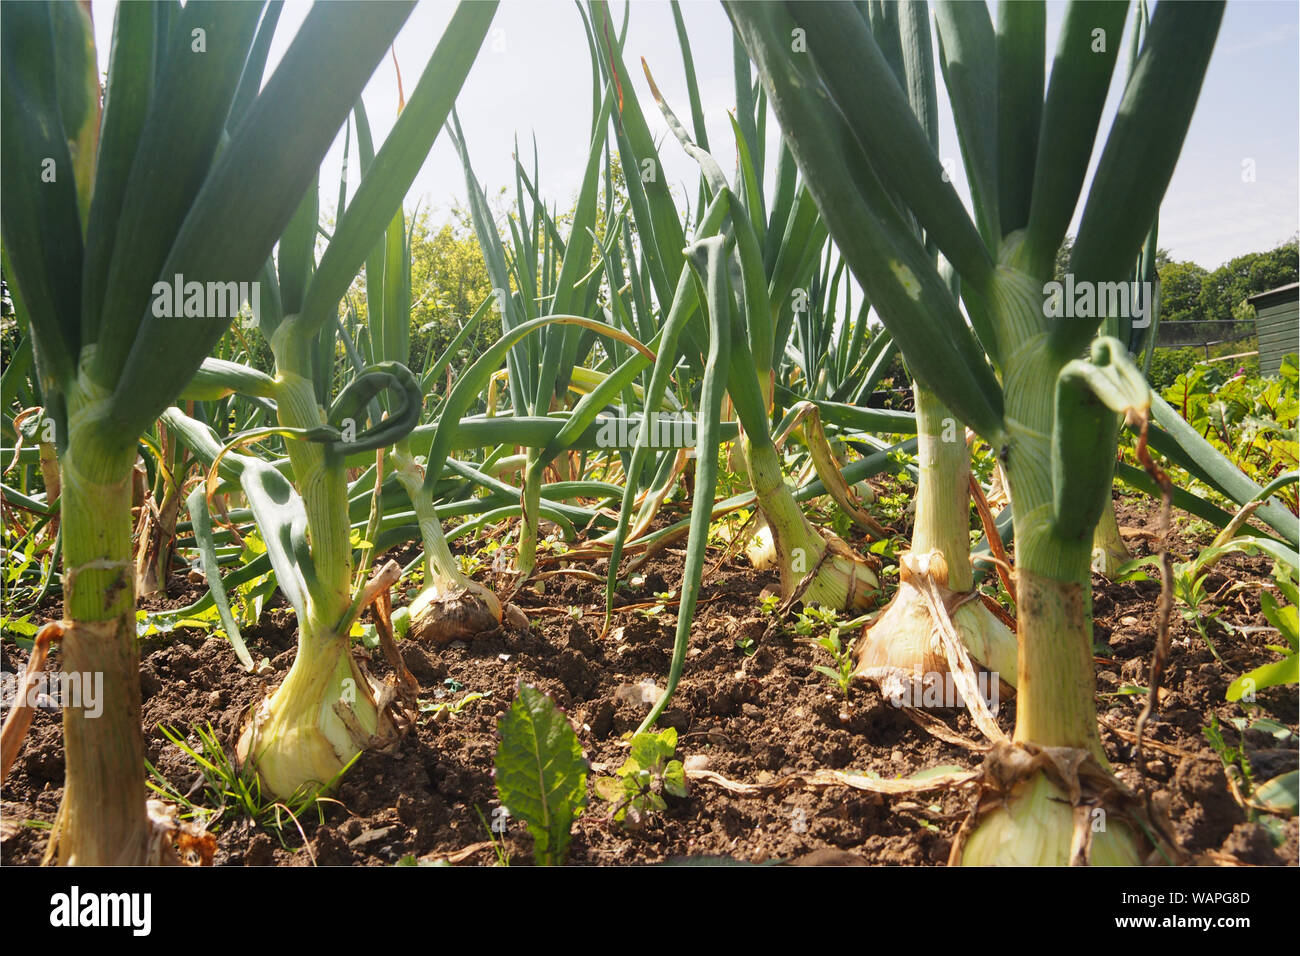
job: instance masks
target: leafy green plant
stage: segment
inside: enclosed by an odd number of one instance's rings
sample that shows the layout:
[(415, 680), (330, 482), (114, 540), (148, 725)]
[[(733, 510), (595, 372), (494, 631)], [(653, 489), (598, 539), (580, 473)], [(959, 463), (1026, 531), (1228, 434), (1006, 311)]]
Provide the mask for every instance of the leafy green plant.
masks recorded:
[(834, 668), (823, 665), (815, 665), (814, 669), (834, 681), (844, 697), (848, 696), (853, 677), (854, 663), (851, 649), (841, 643), (839, 628), (832, 628), (827, 635), (817, 638), (815, 643), (830, 654), (836, 663)]
[(688, 795), (683, 763), (675, 758), (677, 743), (677, 731), (671, 727), (659, 732), (643, 732), (633, 735), (629, 756), (612, 777), (600, 777), (594, 786), (597, 795), (612, 805), (611, 818), (630, 829), (636, 829), (644, 824), (646, 815), (667, 809), (664, 794), (683, 798)]
[(1216, 619), (1222, 613), (1222, 608), (1215, 608), (1205, 611), (1201, 610), (1202, 606), (1209, 603), (1210, 597), (1204, 588), (1207, 574), (1204, 563), (1199, 560), (1175, 565), (1173, 574), (1174, 596), (1180, 605), (1179, 610), (1184, 620), (1194, 625), (1201, 637), (1217, 660), (1222, 661), (1217, 649), (1207, 630), (1208, 622)]
[(1281, 603), (1268, 591), (1261, 592), (1261, 611), (1271, 625), (1277, 628), (1286, 645), (1270, 645), (1269, 649), (1284, 656), (1281, 660), (1262, 665), (1234, 680), (1227, 689), (1226, 698), (1230, 701), (1242, 700), (1253, 701), (1256, 692), (1270, 687), (1300, 683), (1300, 628), (1298, 624), (1298, 601), (1296, 571), (1276, 561), (1273, 570), (1273, 577), (1286, 603)]
[[(1232, 553), (1254, 554), (1262, 551), (1274, 558), (1273, 579), (1290, 605), (1282, 605), (1268, 592), (1261, 592), (1261, 607), (1265, 616), (1287, 642), (1289, 646), (1272, 648), (1286, 656), (1283, 661), (1264, 665), (1256, 671), (1237, 679), (1229, 689), (1228, 700), (1238, 700), (1246, 691), (1295, 682), (1296, 610), (1296, 574), (1293, 564), (1300, 556), (1274, 540), (1251, 535), (1235, 538), (1204, 548), (1191, 561), (1175, 563), (1173, 567), (1173, 591), (1181, 617), (1195, 627), (1217, 660), (1222, 661), (1206, 625), (1217, 620), (1224, 609), (1210, 606), (1212, 597), (1205, 587), (1208, 574), (1221, 559)], [(1117, 580), (1144, 580), (1149, 577), (1142, 567), (1159, 565), (1159, 555), (1152, 555), (1123, 564), (1118, 570)], [(1224, 621), (1217, 622), (1230, 632), (1234, 629)], [(1265, 685), (1258, 680), (1269, 680)]]
[(1226, 723), (1235, 729), (1243, 743), (1239, 746), (1229, 745), (1216, 715), (1211, 715), (1210, 725), (1202, 729), (1204, 735), (1223, 763), (1226, 775), (1234, 782), (1249, 820), (1259, 822), (1268, 830), (1275, 846), (1283, 845), (1287, 836), (1284, 818), (1295, 816), (1300, 799), (1300, 772), (1291, 769), (1261, 783), (1255, 783), (1255, 773), (1244, 745), (1245, 734), (1249, 731), (1270, 735), (1281, 747), (1291, 743), (1295, 735), (1289, 728), (1268, 717), (1251, 718), (1240, 716), (1227, 718)]
[(511, 815), (525, 822), (534, 840), (534, 858), (539, 866), (563, 865), (567, 855), (572, 824), (587, 804), (586, 785), (588, 765), (577, 737), (566, 716), (545, 693), (521, 683), (516, 699), (498, 723), (500, 739), (495, 762), (495, 778), (499, 798)]
[(795, 633), (803, 637), (809, 637), (824, 628), (835, 628), (840, 622), (839, 614), (833, 610), (822, 606), (814, 605), (807, 605), (800, 610), (796, 616), (793, 626)]
[[(1240, 522), (1240, 513), (1235, 517), (1231, 506), (1252, 509), (1246, 514), (1293, 547), (1300, 546), (1300, 526), (1296, 514), (1296, 366), (1285, 360), (1280, 378), (1263, 380), (1236, 375), (1224, 381), (1224, 370), (1206, 367), (1195, 368), (1164, 393), (1168, 399), (1152, 394), (1149, 445), (1169, 460), (1175, 506), (1220, 529)], [(1159, 491), (1144, 470), (1124, 461), (1117, 463), (1116, 474), (1128, 485), (1153, 495)], [(1219, 400), (1211, 382), (1222, 382), (1226, 387), (1225, 399)], [(1255, 391), (1262, 396), (1261, 404), (1255, 405)], [(1133, 454), (1126, 448), (1124, 457), (1131, 459)]]
[(668, 606), (676, 600), (676, 595), (675, 591), (669, 591), (665, 592), (655, 592), (654, 595), (655, 600), (650, 607), (640, 609), (637, 613), (644, 618), (648, 619), (652, 619), (661, 615), (667, 610)]
[[(1264, 486), (1282, 474), (1297, 467), (1297, 427), (1300, 422), (1300, 371), (1293, 356), (1287, 356), (1282, 363), (1278, 376), (1267, 378), (1234, 374), (1234, 369), (1221, 364), (1196, 366), (1181, 375), (1163, 393), (1165, 399), (1195, 431), (1253, 481)], [(1295, 512), (1297, 505), (1297, 489), (1293, 486), (1277, 490), (1278, 497)]]

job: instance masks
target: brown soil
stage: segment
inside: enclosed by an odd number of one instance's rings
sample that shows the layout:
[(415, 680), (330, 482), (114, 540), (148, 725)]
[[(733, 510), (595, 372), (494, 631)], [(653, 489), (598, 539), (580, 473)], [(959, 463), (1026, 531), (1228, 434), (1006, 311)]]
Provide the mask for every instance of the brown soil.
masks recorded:
[[(648, 679), (662, 686), (672, 652), (675, 601), (655, 615), (621, 611), (612, 634), (602, 641), (603, 587), (578, 577), (549, 578), (545, 595), (524, 592), (514, 598), (532, 622), (530, 630), (500, 630), (435, 650), (403, 642), (404, 657), (429, 702), (454, 702), (473, 692), (489, 695), (452, 714), (429, 715), (389, 753), (366, 753), (345, 778), (334, 802), (300, 819), (311, 853), (291, 823), (280, 836), (231, 815), (217, 821), (218, 865), (390, 865), (406, 855), (480, 865), (496, 861), (486, 825), (498, 804), (492, 777), (497, 722), (522, 680), (546, 691), (570, 715), (595, 775), (618, 768), (626, 754), (622, 736), (636, 727), (649, 706), (631, 701), (626, 687)], [(764, 636), (772, 619), (759, 611), (760, 597), (777, 579), (730, 560), (704, 582), (683, 679), (660, 724), (679, 731), (679, 757), (706, 757), (708, 768), (736, 781), (758, 782), (789, 772), (834, 768), (897, 777), (943, 764), (975, 767), (980, 755), (935, 739), (869, 688), (855, 685), (846, 701), (814, 665), (832, 663), (827, 653), (783, 631)], [(1159, 589), (1157, 581), (1113, 585), (1095, 578), (1098, 701), (1107, 753), (1122, 780), (1143, 791), (1164, 795), (1183, 848), (1225, 862), (1295, 864), (1298, 849), (1296, 819), (1286, 822), (1282, 846), (1234, 800), (1223, 765), (1201, 731), (1217, 714), (1229, 744), (1245, 746), (1258, 783), (1297, 765), (1295, 688), (1262, 691), (1258, 705), (1293, 732), (1284, 742), (1254, 730), (1242, 736), (1227, 722), (1245, 711), (1223, 699), (1232, 678), (1271, 659), (1274, 635), (1209, 627), (1223, 664), (1177, 612), (1162, 706), (1147, 735), (1157, 745), (1139, 771), (1129, 744), (1107, 726), (1132, 731), (1143, 697), (1111, 695), (1125, 685), (1146, 685)], [(574, 828), (572, 864), (645, 864), (701, 855), (757, 862), (935, 865), (944, 862), (969, 800), (960, 792), (889, 798), (841, 788), (744, 798), (699, 781), (634, 833), (608, 820), (608, 806), (595, 797)], [(157, 727), (160, 723), (186, 730), (210, 722), (230, 748), (246, 713), (288, 671), (297, 636), (291, 615), (274, 608), (245, 636), (255, 659), (270, 658), (275, 674), (261, 678), (243, 672), (224, 638), (183, 630), (143, 643), (141, 674), (148, 757), (181, 793), (201, 793), (196, 767)], [(64, 764), (58, 713), (39, 712), (4, 790), (2, 863), (38, 863), (60, 796)], [(1221, 619), (1237, 627), (1264, 626), (1258, 593), (1269, 581), (1269, 561), (1234, 555), (1220, 563), (1207, 584)], [(668, 550), (644, 567), (645, 582), (629, 600), (647, 602), (678, 583), (683, 552)], [(513, 864), (531, 862), (531, 842), (521, 822), (511, 820), (501, 845)], [(1155, 529), (1154, 506), (1121, 502), (1119, 524), (1127, 529)], [(1175, 529), (1168, 544), (1179, 560), (1206, 543)], [(979, 736), (964, 713), (946, 712), (950, 727), (973, 739)], [(0, 665), (19, 672), (26, 654), (5, 644)], [(196, 598), (175, 582), (167, 606), (180, 606)], [(1014, 702), (1004, 702), (998, 721), (1009, 731), (1014, 722)], [(1150, 537), (1128, 539), (1136, 555), (1152, 553)], [(736, 649), (742, 636), (759, 641), (752, 657)]]

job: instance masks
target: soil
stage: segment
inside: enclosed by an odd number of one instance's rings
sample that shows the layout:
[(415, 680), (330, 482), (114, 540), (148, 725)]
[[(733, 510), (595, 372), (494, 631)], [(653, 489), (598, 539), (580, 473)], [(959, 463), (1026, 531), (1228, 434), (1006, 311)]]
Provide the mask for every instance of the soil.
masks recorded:
[[(610, 635), (602, 639), (603, 586), (577, 575), (548, 578), (544, 594), (522, 591), (513, 599), (530, 621), (529, 629), (502, 629), (436, 649), (402, 641), (403, 656), (429, 704), (460, 702), (472, 693), (487, 695), (436, 715), (427, 712), (390, 753), (364, 753), (331, 800), (275, 832), (229, 810), (216, 820), (217, 865), (390, 865), (407, 856), (466, 864), (531, 863), (531, 841), (522, 822), (509, 820), (494, 849), (489, 823), (500, 815), (492, 773), (498, 721), (523, 681), (549, 693), (570, 717), (596, 777), (623, 764), (628, 734), (648, 711), (634, 686), (648, 680), (662, 688), (673, 647), (675, 601), (662, 609), (621, 609)], [(846, 699), (816, 665), (833, 665), (827, 653), (777, 626), (760, 609), (761, 597), (777, 589), (776, 573), (756, 573), (740, 559), (728, 559), (704, 581), (683, 679), (661, 722), (679, 731), (679, 755), (735, 781), (762, 782), (787, 773), (832, 768), (897, 778), (940, 765), (978, 766), (981, 755), (931, 736), (871, 688), (855, 684)], [(1131, 732), (1145, 696), (1116, 692), (1148, 681), (1159, 587), (1154, 567), (1151, 581), (1114, 584), (1094, 577), (1096, 673), (1102, 736), (1109, 758), (1123, 782), (1166, 803), (1182, 847), (1202, 862), (1295, 865), (1298, 851), (1296, 818), (1266, 826), (1244, 810), (1203, 730), (1216, 715), (1229, 745), (1245, 748), (1257, 784), (1297, 766), (1297, 701), (1294, 686), (1262, 691), (1257, 707), (1293, 732), (1284, 739), (1253, 730), (1240, 734), (1228, 721), (1247, 712), (1223, 698), (1232, 678), (1272, 659), (1275, 634), (1207, 625), (1222, 662), (1177, 611), (1160, 712), (1149, 724), (1145, 765), (1140, 768), (1121, 732)], [(963, 790), (892, 798), (839, 787), (742, 797), (696, 780), (688, 793), (632, 831), (609, 820), (609, 806), (595, 796), (574, 828), (570, 864), (653, 864), (692, 856), (810, 864), (943, 865), (970, 798)], [(273, 673), (258, 677), (242, 670), (224, 637), (182, 629), (141, 643), (146, 756), (179, 792), (199, 796), (202, 782), (194, 762), (164, 736), (160, 724), (188, 732), (209, 722), (230, 751), (247, 711), (283, 677), (293, 659), (297, 627), (283, 607), (269, 609), (245, 637), (254, 659), (270, 658)], [(4, 788), (0, 863), (38, 863), (60, 799), (64, 765), (59, 713), (40, 711)], [(1268, 625), (1260, 612), (1260, 589), (1269, 585), (1270, 561), (1232, 554), (1214, 569), (1206, 586), (1221, 620), (1239, 629)], [(684, 552), (669, 548), (640, 568), (645, 582), (623, 600), (643, 604), (678, 585)], [(1119, 522), (1136, 557), (1155, 549), (1156, 505), (1119, 499)], [(1175, 526), (1166, 543), (1177, 560), (1187, 559), (1209, 540)], [(181, 607), (199, 596), (179, 578), (159, 607)], [(980, 737), (964, 711), (940, 712), (953, 730), (974, 740)], [(20, 672), (26, 654), (7, 643), (0, 651), (4, 671)], [(1003, 700), (998, 722), (1010, 733), (1016, 704)], [(746, 637), (758, 646), (750, 656), (736, 646)], [(604, 565), (583, 566), (603, 577)]]

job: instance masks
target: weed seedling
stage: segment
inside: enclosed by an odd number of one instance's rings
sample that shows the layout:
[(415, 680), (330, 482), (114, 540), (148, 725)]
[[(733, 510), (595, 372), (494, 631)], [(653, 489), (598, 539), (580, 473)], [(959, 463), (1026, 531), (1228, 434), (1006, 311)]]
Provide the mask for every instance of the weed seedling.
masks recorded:
[(324, 822), (324, 804), (339, 802), (319, 794), (331, 791), (356, 758), (323, 788), (305, 787), (289, 799), (282, 801), (271, 799), (264, 795), (256, 775), (244, 775), (235, 767), (210, 724), (192, 729), (199, 739), (197, 750), (174, 728), (159, 724), (159, 730), (198, 766), (202, 779), (204, 794), (198, 801), (175, 787), (151, 763), (145, 763), (152, 780), (145, 781), (153, 791), (182, 808), (181, 818), (202, 821), (208, 829), (215, 831), (225, 815), (243, 816), (275, 834), (282, 847), (289, 849), (284, 837), (284, 826), (291, 821), (306, 846), (307, 839), (299, 820), (303, 813), (315, 809), (319, 824)]
[(835, 668), (817, 664), (814, 669), (833, 680), (844, 697), (848, 697), (853, 675), (854, 665), (850, 649), (842, 644), (839, 635), (839, 628), (832, 628), (829, 634), (816, 640), (816, 644), (831, 654), (835, 662)]
[(639, 829), (649, 813), (667, 809), (663, 794), (685, 798), (687, 791), (683, 762), (674, 758), (677, 742), (677, 731), (672, 727), (658, 733), (640, 733), (633, 737), (628, 758), (612, 777), (600, 777), (595, 784), (596, 794), (613, 805), (612, 819), (630, 829)]

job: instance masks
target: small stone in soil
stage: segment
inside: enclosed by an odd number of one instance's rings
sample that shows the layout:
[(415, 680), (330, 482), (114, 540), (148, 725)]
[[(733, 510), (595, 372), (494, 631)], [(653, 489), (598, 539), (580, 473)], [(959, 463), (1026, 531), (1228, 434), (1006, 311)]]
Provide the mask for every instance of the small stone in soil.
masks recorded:
[(386, 839), (393, 828), (392, 826), (387, 826), (366, 830), (356, 837), (348, 841), (349, 846), (359, 849)]

